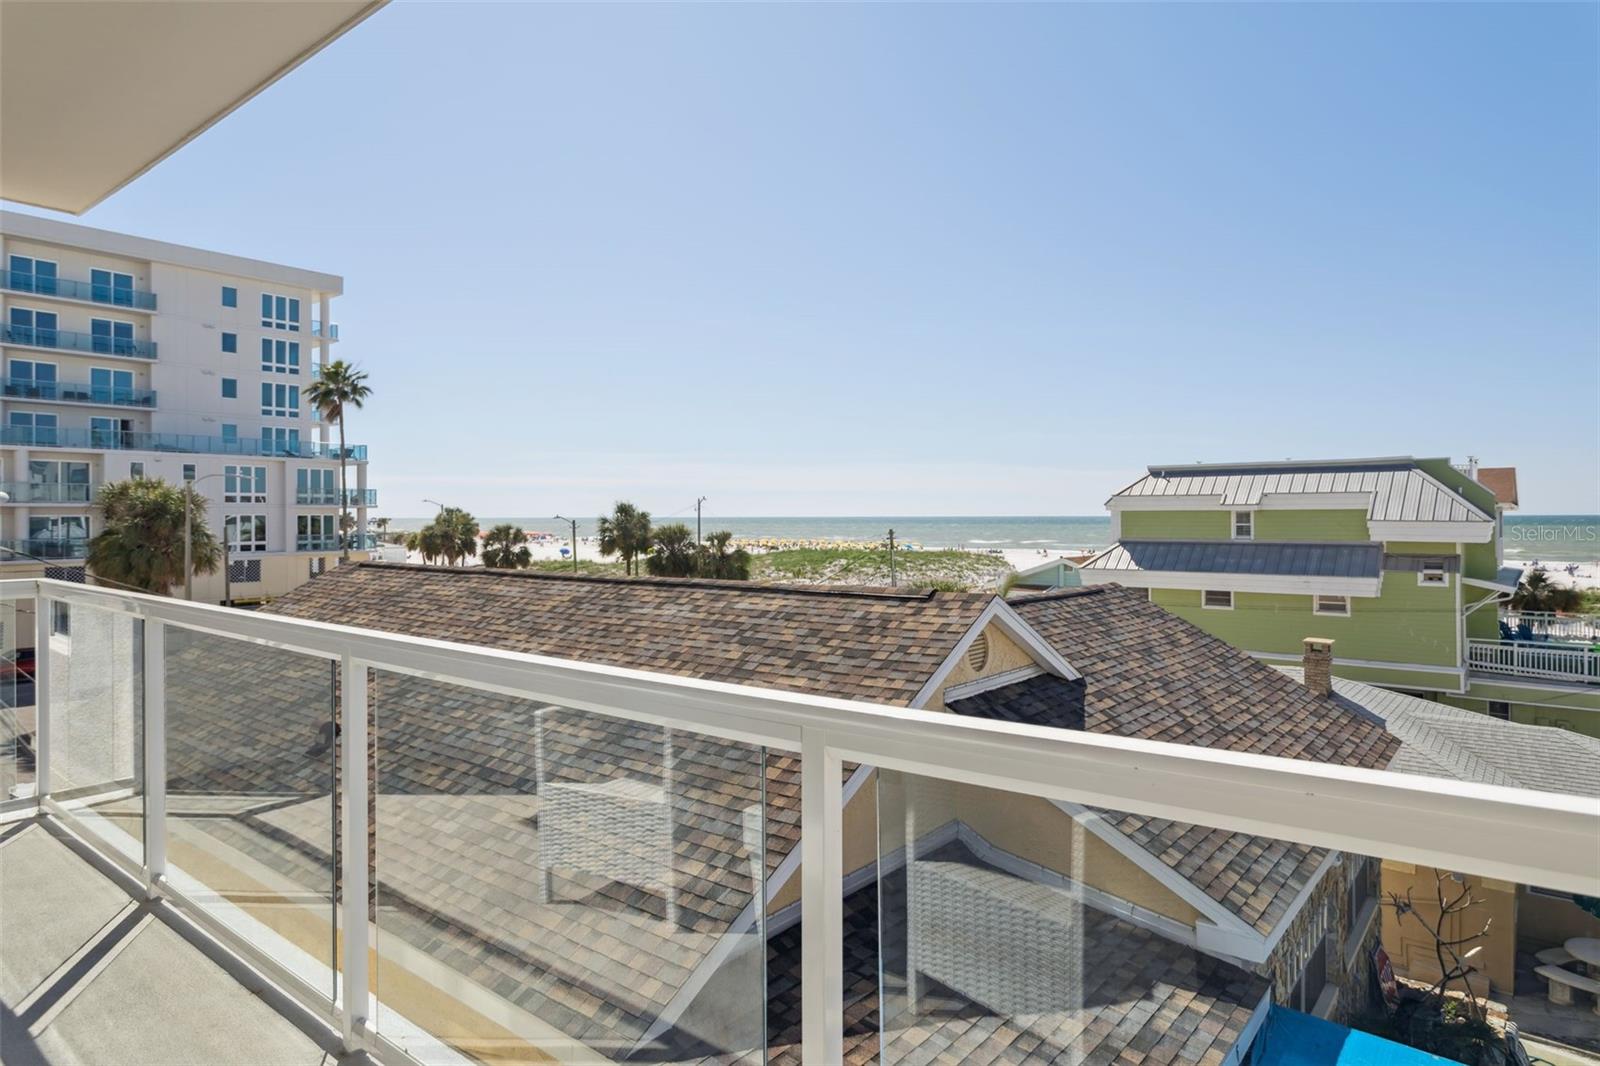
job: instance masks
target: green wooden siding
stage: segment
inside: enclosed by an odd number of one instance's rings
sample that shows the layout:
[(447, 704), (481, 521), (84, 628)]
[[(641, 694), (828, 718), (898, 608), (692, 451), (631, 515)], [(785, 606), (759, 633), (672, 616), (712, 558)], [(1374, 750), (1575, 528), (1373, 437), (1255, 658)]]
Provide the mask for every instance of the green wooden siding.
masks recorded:
[(1365, 542), (1370, 540), (1365, 510), (1353, 509), (1327, 509), (1323, 510), (1257, 510), (1254, 516), (1254, 539), (1261, 541), (1327, 542)]
[(1498, 571), (1496, 545), (1492, 541), (1480, 544), (1467, 543), (1462, 545), (1462, 567), (1465, 574), (1470, 577), (1485, 580), (1493, 579)]
[[(1510, 720), (1517, 723), (1564, 728), (1592, 737), (1600, 738), (1600, 707), (1572, 706), (1549, 706), (1518, 702), (1511, 699), (1501, 701), (1509, 704)], [(1437, 696), (1439, 702), (1484, 714), (1488, 714), (1488, 700), (1474, 695), (1464, 696), (1442, 693)], [(1475, 684), (1468, 690), (1476, 695), (1481, 687)], [(1526, 699), (1526, 690), (1522, 692)]]
[(1349, 618), (1312, 614), (1312, 596), (1241, 592), (1235, 593), (1233, 611), (1204, 609), (1199, 590), (1155, 590), (1154, 602), (1229, 643), (1245, 650), (1299, 656), (1303, 639), (1312, 635), (1335, 640), (1334, 658), (1454, 667), (1459, 665), (1456, 643), (1454, 588), (1420, 587), (1411, 573), (1387, 573), (1380, 597), (1352, 599)]
[(1209, 510), (1157, 511), (1122, 511), (1121, 516), (1121, 539), (1210, 540), (1221, 540), (1230, 538), (1231, 511), (1213, 509)]

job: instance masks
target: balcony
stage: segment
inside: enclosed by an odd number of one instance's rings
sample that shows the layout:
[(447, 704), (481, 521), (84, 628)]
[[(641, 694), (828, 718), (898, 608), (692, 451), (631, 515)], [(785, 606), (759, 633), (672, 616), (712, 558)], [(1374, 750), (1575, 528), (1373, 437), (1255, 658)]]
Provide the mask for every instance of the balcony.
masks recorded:
[(340, 546), (339, 538), (333, 535), (328, 536), (297, 536), (295, 551), (330, 551), (339, 550)]
[(40, 277), (32, 273), (0, 270), (0, 278), (8, 291), (60, 298), (152, 312), (157, 309), (157, 299), (154, 293), (100, 283), (87, 282), (63, 278)]
[(70, 503), (87, 504), (93, 501), (97, 487), (86, 483), (40, 482), (0, 482), (0, 490), (9, 498), (3, 503), (12, 504), (53, 503)]
[[(0, 835), (0, 847), (28, 841), (4, 906), (56, 922), (92, 901), (107, 910), (81, 918), (82, 937), (131, 936), (143, 921), (189, 927), (206, 954), (231, 952), (318, 1026), (318, 1037), (396, 1064), (537, 1061), (844, 1062), (875, 1050), (882, 1064), (960, 1060), (998, 1039), (1011, 1061), (1115, 1060), (1111, 1039), (1163, 1046), (1170, 1062), (1235, 1061), (1284, 999), (1309, 1012), (1325, 972), (1353, 956), (1364, 982), (1370, 942), (1312, 950), (1346, 876), (1332, 849), (1573, 893), (1600, 894), (1593, 843), (1600, 831), (1600, 801), (929, 712), (560, 660), (52, 581), (1, 584), (11, 641), (21, 618), (39, 648), (33, 691), (10, 699), (12, 744), (0, 747), (0, 812), (26, 828)], [(1267, 837), (1244, 861), (1339, 878), (1311, 902), (1303, 982), (1279, 989), (1252, 969), (1164, 934), (1172, 920), (1017, 858), (1019, 820), (1073, 810), (1058, 862), (1096, 852), (1108, 824), (1185, 822), (1184, 839)], [(192, 995), (202, 1020), (230, 995), (252, 1028), (269, 1022), (209, 960), (173, 954), (102, 979), (98, 966), (31, 965), (39, 944), (73, 944), (57, 927), (8, 922), (7, 959), (28, 959), (37, 987), (69, 979), (141, 996), (126, 1025), (109, 1010), (40, 1011), (28, 981), (5, 992), (29, 1039), (132, 1041), (171, 997), (150, 994), (149, 975)], [(865, 789), (873, 821), (847, 848), (844, 819), (849, 796)], [(69, 891), (91, 861), (123, 895)], [(278, 1064), (298, 1051), (251, 1037), (252, 1062)], [(217, 1036), (191, 1020), (162, 1035), (185, 1044)], [(1203, 926), (1242, 952), (1256, 932)], [(75, 864), (36, 849), (58, 841), (74, 850)], [(102, 1061), (152, 1061), (120, 1044)], [(190, 1056), (193, 1062), (237, 1059), (237, 1049)], [(122, 959), (96, 938), (87, 958)], [(1200, 892), (1188, 904), (1214, 913), (1220, 902)]]
[(155, 390), (48, 381), (14, 380), (4, 381), (3, 390), (6, 398), (55, 402), (154, 408), (157, 402)]
[[(81, 428), (46, 428), (8, 426), (0, 428), (0, 445), (59, 448), (79, 450), (123, 450), (272, 457), (338, 459), (341, 452), (337, 444), (305, 440), (292, 443), (267, 442), (256, 438), (230, 438), (204, 435), (85, 429)], [(364, 445), (348, 445), (344, 450), (345, 457), (352, 461), (366, 461), (368, 448)]]
[[(340, 493), (337, 489), (328, 491), (296, 491), (296, 504), (304, 506), (340, 506)], [(377, 503), (376, 489), (346, 489), (344, 495), (347, 507), (375, 507)]]
[(1600, 650), (1581, 644), (1546, 641), (1504, 640), (1497, 641), (1474, 639), (1468, 641), (1467, 667), (1470, 671), (1487, 674), (1583, 684), (1600, 685)]
[(0, 540), (0, 563), (36, 560), (82, 560), (87, 557), (89, 538), (27, 538)]
[(89, 354), (152, 359), (157, 358), (157, 346), (156, 342), (121, 339), (108, 336), (61, 329), (28, 327), (8, 325), (0, 328), (0, 340), (7, 344)]
[(1600, 642), (1600, 615), (1506, 610), (1500, 616), (1502, 639), (1530, 641), (1548, 640), (1587, 643)]
[(336, 343), (339, 339), (339, 326), (336, 322), (325, 324), (317, 320), (312, 320), (310, 326), (310, 335), (314, 338), (327, 340)]

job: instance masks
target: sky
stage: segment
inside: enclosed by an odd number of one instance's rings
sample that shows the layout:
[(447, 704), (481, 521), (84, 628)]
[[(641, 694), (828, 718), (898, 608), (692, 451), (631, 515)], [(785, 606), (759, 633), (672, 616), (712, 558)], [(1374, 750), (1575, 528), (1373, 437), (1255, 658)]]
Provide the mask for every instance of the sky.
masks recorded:
[(79, 221), (95, 226), (342, 274), (337, 355), (368, 370), (375, 396), (350, 422), (350, 440), (369, 444), (380, 515), (428, 515), (427, 496), (486, 515), (597, 514), (622, 498), (670, 514), (706, 495), (708, 515), (1101, 514), (1106, 498), (1152, 463), (1412, 454), (1519, 467), (1523, 513), (1600, 513), (1600, 23), (1595, 5), (605, 5), (393, 3)]

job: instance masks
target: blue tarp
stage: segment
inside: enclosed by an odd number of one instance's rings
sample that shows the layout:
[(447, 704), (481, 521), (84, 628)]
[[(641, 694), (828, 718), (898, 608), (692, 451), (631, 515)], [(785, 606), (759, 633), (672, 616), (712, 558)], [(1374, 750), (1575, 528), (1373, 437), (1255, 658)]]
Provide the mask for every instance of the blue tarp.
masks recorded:
[(1450, 1060), (1280, 1006), (1273, 1006), (1254, 1045), (1255, 1066), (1408, 1066), (1451, 1063)]

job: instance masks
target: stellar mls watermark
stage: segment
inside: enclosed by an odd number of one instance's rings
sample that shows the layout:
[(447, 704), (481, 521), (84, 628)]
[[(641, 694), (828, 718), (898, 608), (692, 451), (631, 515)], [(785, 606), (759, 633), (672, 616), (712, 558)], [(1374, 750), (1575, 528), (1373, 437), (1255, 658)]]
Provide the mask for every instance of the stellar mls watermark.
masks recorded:
[(1532, 524), (1512, 526), (1505, 529), (1505, 539), (1509, 542), (1527, 542), (1549, 544), (1574, 543), (1591, 543), (1600, 544), (1600, 523), (1568, 523)]

